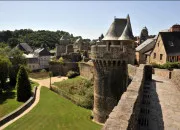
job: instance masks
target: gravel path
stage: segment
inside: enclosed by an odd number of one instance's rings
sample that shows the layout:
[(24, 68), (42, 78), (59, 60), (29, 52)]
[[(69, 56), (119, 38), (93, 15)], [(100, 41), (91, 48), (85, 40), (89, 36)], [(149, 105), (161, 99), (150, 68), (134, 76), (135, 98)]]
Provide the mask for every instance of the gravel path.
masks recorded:
[(163, 119), (164, 125), (164, 129), (167, 130), (180, 130), (180, 92), (178, 88), (171, 80), (161, 77), (153, 75), (153, 79), (155, 82), (154, 86), (156, 89), (157, 94), (159, 99), (159, 102), (161, 107)]
[[(32, 110), (38, 103), (40, 99), (40, 90), (42, 86), (48, 87), (49, 89), (50, 85), (50, 80), (49, 78), (40, 80), (30, 78), (30, 80), (34, 81), (39, 83), (39, 85), (37, 89), (36, 98), (33, 104), (26, 110), (20, 115), (15, 118), (2, 126), (1, 128), (0, 126), (0, 130), (4, 129), (5, 128), (9, 125), (11, 124), (26, 114)], [(51, 80), (52, 85), (54, 82), (59, 82), (63, 80), (65, 80), (68, 78), (66, 77), (52, 77)]]

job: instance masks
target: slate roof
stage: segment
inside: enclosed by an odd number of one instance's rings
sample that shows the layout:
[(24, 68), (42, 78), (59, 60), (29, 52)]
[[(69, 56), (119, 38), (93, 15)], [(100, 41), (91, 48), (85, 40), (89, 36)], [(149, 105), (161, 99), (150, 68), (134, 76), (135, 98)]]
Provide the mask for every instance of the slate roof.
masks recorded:
[(180, 55), (180, 32), (160, 32), (159, 35), (161, 35), (162, 40), (166, 51), (167, 55), (171, 56)]
[[(155, 39), (154, 38), (150, 38), (148, 39), (141, 44), (137, 47), (136, 46), (136, 51), (140, 51), (144, 49), (146, 50), (143, 51), (147, 52), (146, 51), (153, 49), (153, 48), (155, 44)], [(145, 48), (146, 46), (146, 49)]]
[(33, 49), (26, 43), (19, 43), (16, 47), (20, 49), (21, 49), (21, 47), (25, 50), (23, 51), (29, 52), (33, 52)]
[(34, 53), (36, 56), (50, 56), (50, 52), (45, 48), (39, 48), (35, 50)]
[(79, 38), (74, 42), (77, 43), (78, 43), (82, 41), (82, 40), (83, 39)]
[(65, 41), (63, 40), (68, 41), (69, 41), (68, 37), (66, 36), (62, 36), (60, 39), (60, 41)]
[(115, 18), (108, 31), (105, 36), (102, 40), (133, 40), (134, 37), (132, 31), (130, 20), (129, 16), (128, 14), (127, 18), (123, 19)]

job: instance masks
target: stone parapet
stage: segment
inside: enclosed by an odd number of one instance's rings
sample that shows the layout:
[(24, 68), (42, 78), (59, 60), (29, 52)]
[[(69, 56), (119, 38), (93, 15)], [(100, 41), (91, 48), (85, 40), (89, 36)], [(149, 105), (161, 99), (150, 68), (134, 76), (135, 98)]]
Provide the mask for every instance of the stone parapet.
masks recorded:
[[(137, 118), (139, 114), (139, 112), (138, 108), (140, 108), (140, 102), (141, 98), (142, 88), (144, 84), (145, 79), (148, 79), (150, 74), (145, 74), (147, 71), (144, 69), (146, 68), (150, 69), (149, 68), (153, 69), (150, 67), (145, 67), (144, 65), (140, 65), (137, 69), (136, 72), (135, 76), (134, 76), (132, 81), (129, 86), (128, 85), (127, 91), (122, 94), (121, 98), (118, 103), (114, 108), (110, 114), (109, 117), (105, 123), (103, 130), (122, 130), (131, 129), (135, 129), (136, 124), (137, 122)], [(133, 112), (136, 111), (136, 113)], [(145, 77), (146, 76), (148, 77)]]
[(153, 68), (153, 73), (158, 76), (160, 76), (166, 78), (170, 78), (170, 71), (166, 69), (163, 69)]
[(120, 45), (111, 45), (109, 46), (109, 50), (108, 50), (106, 45), (94, 45), (92, 46), (91, 47), (91, 58), (94, 59), (100, 58), (109, 59), (124, 59), (128, 56), (125, 54), (125, 50), (126, 50), (124, 46), (124, 50)]

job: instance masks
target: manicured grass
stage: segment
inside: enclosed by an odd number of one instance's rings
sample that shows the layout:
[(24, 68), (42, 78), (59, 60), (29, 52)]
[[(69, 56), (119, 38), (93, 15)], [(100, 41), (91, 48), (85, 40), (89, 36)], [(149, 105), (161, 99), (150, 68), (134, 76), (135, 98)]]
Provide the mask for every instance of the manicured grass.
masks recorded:
[(16, 101), (16, 90), (14, 89), (10, 89), (8, 90), (1, 95), (0, 96), (0, 118), (1, 118), (11, 112), (17, 108), (24, 103), (22, 102), (20, 102)]
[(91, 81), (88, 80), (79, 76), (77, 76), (77, 77), (69, 79), (59, 82), (55, 82), (53, 85), (57, 86), (58, 90), (56, 88), (56, 91), (57, 93), (62, 92), (59, 94), (63, 93), (63, 95), (65, 95), (74, 102), (78, 105), (83, 107), (91, 109), (93, 105), (93, 86), (91, 82)]
[[(16, 101), (16, 89), (14, 88), (9, 88), (9, 90), (8, 88), (6, 92), (5, 90), (1, 96), (0, 94), (0, 118), (1, 118), (6, 115), (18, 108), (18, 107), (24, 103), (25, 102), (20, 102)], [(38, 83), (34, 82), (31, 82), (32, 89), (34, 86), (38, 86)]]
[(42, 79), (49, 78), (49, 72), (31, 72), (33, 73), (29, 73), (29, 77), (36, 79)]
[(6, 128), (6, 130), (100, 130), (101, 126), (95, 123), (90, 120), (91, 111), (78, 106), (74, 104), (68, 100), (64, 98), (49, 90), (48, 88), (42, 87), (41, 90), (41, 94), (39, 103), (29, 113), (18, 120), (11, 125)]

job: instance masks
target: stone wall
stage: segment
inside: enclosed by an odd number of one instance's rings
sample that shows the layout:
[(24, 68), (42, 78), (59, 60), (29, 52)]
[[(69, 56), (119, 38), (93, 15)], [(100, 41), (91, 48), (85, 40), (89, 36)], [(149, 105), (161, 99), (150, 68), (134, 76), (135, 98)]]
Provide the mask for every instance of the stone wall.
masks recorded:
[(37, 87), (35, 87), (34, 90), (33, 94), (29, 99), (28, 101), (27, 101), (21, 106), (14, 111), (9, 114), (5, 116), (0, 119), (0, 127), (7, 123), (8, 122), (12, 120), (21, 114), (34, 103), (36, 97), (36, 93)]
[(83, 62), (79, 63), (79, 65), (80, 75), (85, 78), (89, 80), (93, 80), (94, 76), (94, 68), (93, 64), (85, 62)]
[(170, 71), (166, 69), (161, 69), (155, 68), (154, 67), (153, 72), (155, 75), (167, 78), (170, 78)]
[(117, 106), (116, 105), (110, 114), (109, 117), (105, 123), (103, 130), (118, 130), (135, 129), (136, 124), (134, 123), (137, 123), (137, 118), (139, 114), (137, 110), (136, 112), (136, 109), (140, 108), (140, 102), (142, 93), (142, 89), (144, 84), (145, 79), (150, 78), (151, 78), (152, 72), (152, 70), (150, 71), (145, 71), (145, 67), (148, 70), (152, 69), (150, 68), (143, 65), (140, 65), (137, 69), (136, 73), (132, 81), (128, 87), (126, 92), (124, 92)]
[(72, 62), (67, 62), (63, 64), (57, 63), (53, 63), (49, 65), (49, 71), (52, 71), (53, 75), (55, 76), (59, 75), (64, 76), (66, 76), (67, 72), (70, 71), (70, 70), (79, 72), (78, 63)]
[(134, 77), (136, 73), (137, 67), (130, 64), (128, 64), (128, 75), (130, 79), (134, 79), (132, 78)]
[(171, 79), (178, 87), (180, 90), (180, 69), (174, 69), (172, 72)]

